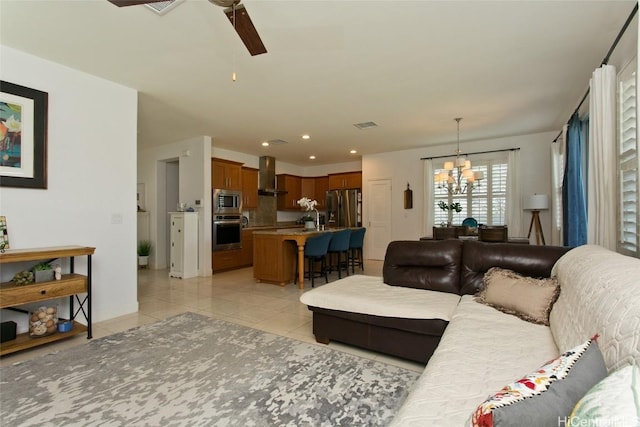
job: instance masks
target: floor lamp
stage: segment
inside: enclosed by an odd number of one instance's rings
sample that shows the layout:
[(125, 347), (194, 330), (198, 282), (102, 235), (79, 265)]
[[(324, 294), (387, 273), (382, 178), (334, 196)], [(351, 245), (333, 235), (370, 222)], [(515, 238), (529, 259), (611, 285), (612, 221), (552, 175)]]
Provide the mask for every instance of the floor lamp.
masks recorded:
[(542, 241), (542, 245), (546, 245), (545, 241), (539, 216), (540, 210), (547, 210), (549, 207), (549, 202), (548, 195), (544, 194), (534, 194), (525, 198), (524, 205), (524, 210), (530, 210), (532, 213), (532, 217), (527, 238), (530, 238), (532, 231), (535, 225), (536, 241), (537, 245), (540, 245), (540, 241)]

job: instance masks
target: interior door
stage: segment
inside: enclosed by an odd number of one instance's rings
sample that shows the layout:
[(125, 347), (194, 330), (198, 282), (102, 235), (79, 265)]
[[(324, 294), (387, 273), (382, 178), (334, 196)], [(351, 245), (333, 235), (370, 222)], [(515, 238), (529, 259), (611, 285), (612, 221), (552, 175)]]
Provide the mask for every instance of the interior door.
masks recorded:
[(387, 179), (383, 180), (372, 180), (368, 182), (368, 190), (366, 195), (368, 220), (367, 223), (367, 258), (378, 260), (383, 260), (386, 252), (386, 249), (391, 239), (391, 181)]

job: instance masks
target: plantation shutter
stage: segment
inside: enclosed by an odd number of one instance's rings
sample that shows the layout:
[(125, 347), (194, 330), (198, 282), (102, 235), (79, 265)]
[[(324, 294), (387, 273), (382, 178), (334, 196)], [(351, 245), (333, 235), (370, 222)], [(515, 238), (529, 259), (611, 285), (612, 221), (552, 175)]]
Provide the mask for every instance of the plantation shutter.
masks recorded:
[(619, 117), (618, 130), (619, 149), (618, 154), (619, 169), (618, 194), (618, 251), (636, 256), (640, 256), (638, 237), (640, 233), (639, 206), (639, 168), (640, 162), (638, 154), (637, 133), (637, 100), (635, 62), (631, 63), (620, 74), (618, 78)]
[[(503, 159), (490, 159), (488, 160), (472, 160), (472, 171), (482, 173), (484, 177), (479, 187), (470, 192), (458, 195), (450, 195), (446, 188), (439, 188), (438, 182), (434, 182), (434, 224), (438, 226), (447, 222), (448, 213), (437, 206), (441, 200), (448, 204), (459, 202), (462, 208), (462, 212), (453, 214), (453, 224), (459, 225), (466, 217), (474, 217), (479, 224), (498, 225), (505, 224), (508, 163)], [(435, 174), (440, 173), (444, 169), (435, 169)]]

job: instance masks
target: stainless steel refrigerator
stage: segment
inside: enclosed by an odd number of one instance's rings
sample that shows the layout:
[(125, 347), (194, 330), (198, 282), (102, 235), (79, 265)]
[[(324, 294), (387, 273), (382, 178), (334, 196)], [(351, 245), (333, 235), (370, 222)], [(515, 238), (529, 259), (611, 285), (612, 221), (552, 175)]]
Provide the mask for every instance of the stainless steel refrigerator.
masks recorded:
[(328, 227), (362, 227), (362, 195), (359, 189), (348, 189), (346, 190), (330, 190), (326, 192), (326, 211), (325, 222)]

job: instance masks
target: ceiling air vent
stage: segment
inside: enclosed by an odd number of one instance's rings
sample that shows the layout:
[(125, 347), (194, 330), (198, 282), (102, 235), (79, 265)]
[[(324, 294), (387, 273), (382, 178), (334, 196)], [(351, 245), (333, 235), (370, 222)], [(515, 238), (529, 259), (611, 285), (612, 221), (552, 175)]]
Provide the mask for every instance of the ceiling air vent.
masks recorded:
[(164, 15), (184, 0), (166, 0), (168, 1), (163, 1), (145, 4), (146, 8), (147, 7), (156, 13), (160, 15)]
[(378, 126), (375, 122), (370, 121), (368, 122), (357, 123), (353, 125), (361, 130), (369, 129), (374, 128)]
[(269, 145), (272, 146), (287, 144), (288, 142), (281, 139), (271, 139), (273, 140), (268, 140)]

